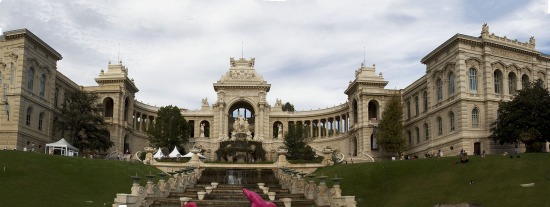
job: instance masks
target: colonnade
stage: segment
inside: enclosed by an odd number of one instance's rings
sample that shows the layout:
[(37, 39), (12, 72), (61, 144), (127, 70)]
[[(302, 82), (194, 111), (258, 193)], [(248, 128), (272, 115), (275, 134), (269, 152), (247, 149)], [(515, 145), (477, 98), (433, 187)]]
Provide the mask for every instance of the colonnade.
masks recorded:
[[(348, 114), (344, 114), (331, 117), (321, 118), (309, 120), (305, 120), (289, 121), (287, 127), (293, 124), (305, 126), (306, 130), (306, 137), (310, 138), (317, 137), (331, 137), (340, 135), (348, 133), (350, 128), (349, 115)], [(279, 122), (274, 122), (274, 128), (276, 128)]]
[(143, 112), (134, 111), (133, 114), (133, 129), (137, 131), (146, 132), (154, 123), (156, 117)]

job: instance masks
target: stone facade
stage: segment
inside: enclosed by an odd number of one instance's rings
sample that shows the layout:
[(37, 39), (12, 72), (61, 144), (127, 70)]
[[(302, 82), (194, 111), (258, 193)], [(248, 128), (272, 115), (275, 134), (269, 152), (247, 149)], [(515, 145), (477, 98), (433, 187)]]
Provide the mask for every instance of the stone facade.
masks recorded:
[[(228, 71), (213, 85), (217, 95), (216, 100), (203, 99), (200, 110), (181, 109), (181, 113), (192, 126), (191, 144), (203, 149), (206, 155), (213, 159), (221, 141), (231, 139), (234, 123), (240, 116), (247, 122), (251, 140), (262, 141), (269, 161), (277, 158), (276, 148), (283, 145), (282, 135), (287, 131), (289, 124), (295, 123), (307, 126), (307, 136), (312, 139), (310, 144), (320, 155), (323, 148), (329, 146), (346, 156), (358, 159), (370, 156), (377, 158), (388, 156), (376, 143), (376, 129), (387, 100), (393, 95), (398, 95), (402, 98), (404, 110), (404, 132), (408, 145), (407, 153), (421, 155), (442, 150), (445, 155), (458, 154), (461, 148), (471, 153), (499, 153), (511, 147), (496, 144), (488, 139), (490, 125), (495, 119), (499, 100), (511, 100), (516, 89), (521, 89), (524, 82), (540, 79), (547, 85), (550, 56), (536, 51), (534, 37), (525, 43), (490, 34), (488, 26), (484, 25), (480, 37), (457, 34), (438, 47), (420, 61), (426, 65), (426, 74), (402, 90), (384, 89), (387, 84), (381, 73), (377, 75), (375, 66), (367, 67), (363, 65), (355, 71), (355, 78), (343, 92), (349, 97), (344, 104), (324, 109), (307, 111), (285, 112), (279, 99), (272, 105), (266, 101), (271, 85), (254, 69), (255, 59), (231, 58)], [(109, 64), (106, 70), (102, 70), (96, 79), (98, 86), (80, 86), (56, 70), (56, 63), (63, 58), (59, 53), (26, 29), (5, 32), (0, 38), (0, 65), (2, 92), (0, 107), (0, 148), (20, 149), (34, 142), (38, 151), (46, 144), (64, 137), (64, 132), (53, 131), (53, 123), (57, 116), (66, 91), (75, 90), (98, 92), (105, 107), (104, 115), (109, 126), (110, 138), (115, 144), (111, 150), (118, 153), (139, 151), (148, 145), (146, 131), (154, 121), (158, 108), (136, 101), (135, 95), (139, 90), (122, 63)]]

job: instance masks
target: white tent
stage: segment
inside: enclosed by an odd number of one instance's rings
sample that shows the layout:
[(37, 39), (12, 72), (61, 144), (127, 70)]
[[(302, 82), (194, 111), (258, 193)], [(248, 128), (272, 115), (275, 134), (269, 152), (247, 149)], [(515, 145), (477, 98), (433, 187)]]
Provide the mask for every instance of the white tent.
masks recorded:
[(153, 158), (161, 159), (163, 156), (164, 158), (164, 156), (160, 147), (159, 148), (156, 154), (152, 156), (154, 157)]
[(57, 149), (58, 150), (59, 150), (61, 155), (68, 156), (78, 156), (79, 151), (78, 150), (77, 148), (71, 145), (63, 138), (58, 141), (54, 143), (52, 143), (46, 144), (45, 148), (45, 152), (53, 155)]
[[(187, 158), (191, 158), (193, 154), (192, 152), (189, 152), (185, 155), (181, 157)], [(207, 159), (208, 158), (202, 155), (203, 154), (198, 153), (197, 156), (198, 154), (199, 158), (203, 159)]]
[(178, 151), (176, 147), (174, 147), (174, 149), (169, 155), (170, 159), (171, 158), (181, 157), (181, 155), (179, 151)]

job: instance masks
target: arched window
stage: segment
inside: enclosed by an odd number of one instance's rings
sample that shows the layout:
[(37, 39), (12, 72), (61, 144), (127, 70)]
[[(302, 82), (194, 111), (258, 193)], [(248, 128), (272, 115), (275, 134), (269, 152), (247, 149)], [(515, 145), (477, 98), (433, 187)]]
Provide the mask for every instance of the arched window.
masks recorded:
[(502, 94), (502, 72), (501, 74), (500, 70), (495, 70), (494, 75), (494, 87), (495, 93), (500, 94)]
[(442, 135), (443, 133), (443, 123), (441, 117), (437, 117), (438, 133), (438, 135)]
[(509, 82), (508, 87), (509, 85), (509, 91), (508, 91), (510, 95), (515, 95), (516, 93), (517, 88), (516, 84), (517, 82), (515, 73), (511, 72), (510, 72), (508, 76), (508, 80)]
[(113, 99), (109, 97), (106, 97), (103, 102), (105, 109), (104, 113), (104, 117), (113, 117), (113, 113), (114, 103)]
[(448, 83), (449, 89), (448, 88), (449, 95), (450, 96), (454, 95), (455, 91), (455, 78), (454, 73), (450, 72), (452, 73), (449, 73), (448, 77), (449, 85)]
[(43, 124), (44, 112), (43, 112), (39, 114), (38, 126), (38, 130), (42, 130), (43, 128)]
[(419, 113), (419, 100), (418, 96), (415, 96), (414, 100), (415, 104), (415, 115), (418, 115)]
[(128, 118), (129, 104), (130, 106), (129, 101), (129, 97), (126, 97), (124, 105), (124, 121), (127, 121)]
[(416, 142), (417, 144), (420, 143), (420, 131), (418, 127), (415, 127), (416, 138)]
[(6, 104), (5, 107), (7, 119), (8, 122), (10, 119), (10, 105), (8, 104)]
[(478, 128), (479, 126), (479, 112), (477, 108), (474, 108), (472, 111), (472, 128)]
[(455, 129), (455, 116), (453, 112), (450, 112), (449, 115), (450, 127), (450, 131), (454, 131)]
[(53, 104), (54, 102), (54, 107), (57, 107), (58, 105), (58, 103), (59, 89), (57, 86), (54, 90), (54, 97)]
[(368, 114), (369, 120), (376, 119), (377, 119), (378, 113), (378, 104), (375, 100), (371, 100), (368, 104)]
[(30, 67), (28, 72), (27, 83), (27, 88), (32, 91), (33, 90), (34, 80), (34, 68), (32, 67)]
[(357, 109), (358, 110), (357, 102), (355, 99), (353, 102), (353, 119), (354, 123), (358, 123), (358, 113)]
[(32, 108), (30, 107), (27, 108), (26, 119), (26, 125), (29, 126), (30, 126), (31, 122)]
[(413, 144), (412, 139), (412, 135), (410, 130), (407, 130), (409, 145), (410, 146), (412, 146), (412, 142)]
[(442, 89), (443, 91), (442, 85), (442, 81), (441, 79), (437, 79), (436, 86), (437, 84), (437, 100), (440, 101), (443, 99), (443, 94)]
[(40, 96), (44, 97), (44, 96), (46, 93), (46, 74), (42, 74), (40, 77)]
[(470, 82), (469, 83), (469, 87), (471, 92), (477, 92), (477, 70), (474, 68), (470, 68), (469, 73), (469, 78)]
[(428, 95), (426, 91), (424, 91), (423, 94), (423, 103), (424, 111), (425, 113), (428, 109)]
[(14, 73), (14, 65), (15, 64), (11, 63), (10, 72), (10, 85), (13, 85)]
[(46, 75), (44, 74), (43, 73), (40, 77), (40, 88), (39, 95), (42, 97), (44, 97), (45, 93), (46, 79)]
[(424, 133), (425, 137), (425, 140), (429, 140), (429, 128), (427, 124), (425, 122), (424, 124), (424, 131), (425, 135)]
[(411, 117), (411, 105), (410, 101), (407, 101), (407, 118), (410, 119)]
[(529, 83), (529, 76), (527, 74), (523, 74), (525, 75), (522, 75), (522, 88), (526, 88)]

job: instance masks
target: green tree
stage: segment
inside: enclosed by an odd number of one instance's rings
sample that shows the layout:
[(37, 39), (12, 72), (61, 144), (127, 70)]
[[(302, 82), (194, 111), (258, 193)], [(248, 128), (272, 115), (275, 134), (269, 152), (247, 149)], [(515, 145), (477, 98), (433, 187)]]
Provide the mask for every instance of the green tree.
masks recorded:
[(77, 91), (68, 92), (65, 98), (65, 103), (62, 104), (60, 118), (54, 121), (54, 126), (55, 130), (63, 130), (68, 133), (67, 140), (73, 144), (76, 147), (82, 150), (99, 150), (104, 151), (110, 148), (114, 144), (110, 140), (110, 135), (105, 123), (104, 118), (101, 113), (104, 109), (101, 103), (99, 103), (99, 97), (96, 93), (92, 93), (76, 90)]
[(150, 143), (154, 146), (157, 147), (172, 149), (176, 146), (181, 153), (183, 153), (183, 145), (188, 142), (189, 132), (190, 130), (186, 120), (181, 114), (180, 109), (176, 106), (168, 105), (170, 106), (160, 107), (158, 111), (158, 115), (155, 120), (155, 124), (147, 131)]
[(290, 102), (286, 102), (282, 107), (282, 110), (285, 111), (294, 112), (295, 110), (294, 105), (289, 103)]
[(313, 160), (315, 157), (315, 153), (312, 148), (308, 144), (309, 140), (305, 137), (305, 127), (302, 125), (290, 124), (286, 133), (284, 137), (284, 143), (288, 151), (288, 160)]
[(539, 80), (535, 82), (528, 84), (521, 90), (519, 90), (517, 95), (512, 100), (507, 102), (501, 101), (497, 112), (498, 116), (495, 122), (491, 126), (491, 133), (490, 138), (496, 142), (501, 144), (510, 143), (518, 143), (522, 142), (526, 144), (528, 152), (537, 152), (542, 150), (543, 142), (550, 141), (550, 95), (547, 89), (543, 88), (543, 82)]
[(386, 107), (382, 115), (382, 119), (380, 121), (378, 129), (378, 145), (386, 151), (390, 153), (395, 153), (399, 156), (405, 149), (405, 140), (403, 134), (402, 117), (403, 115), (401, 103), (399, 96), (392, 96), (390, 100), (386, 103)]

